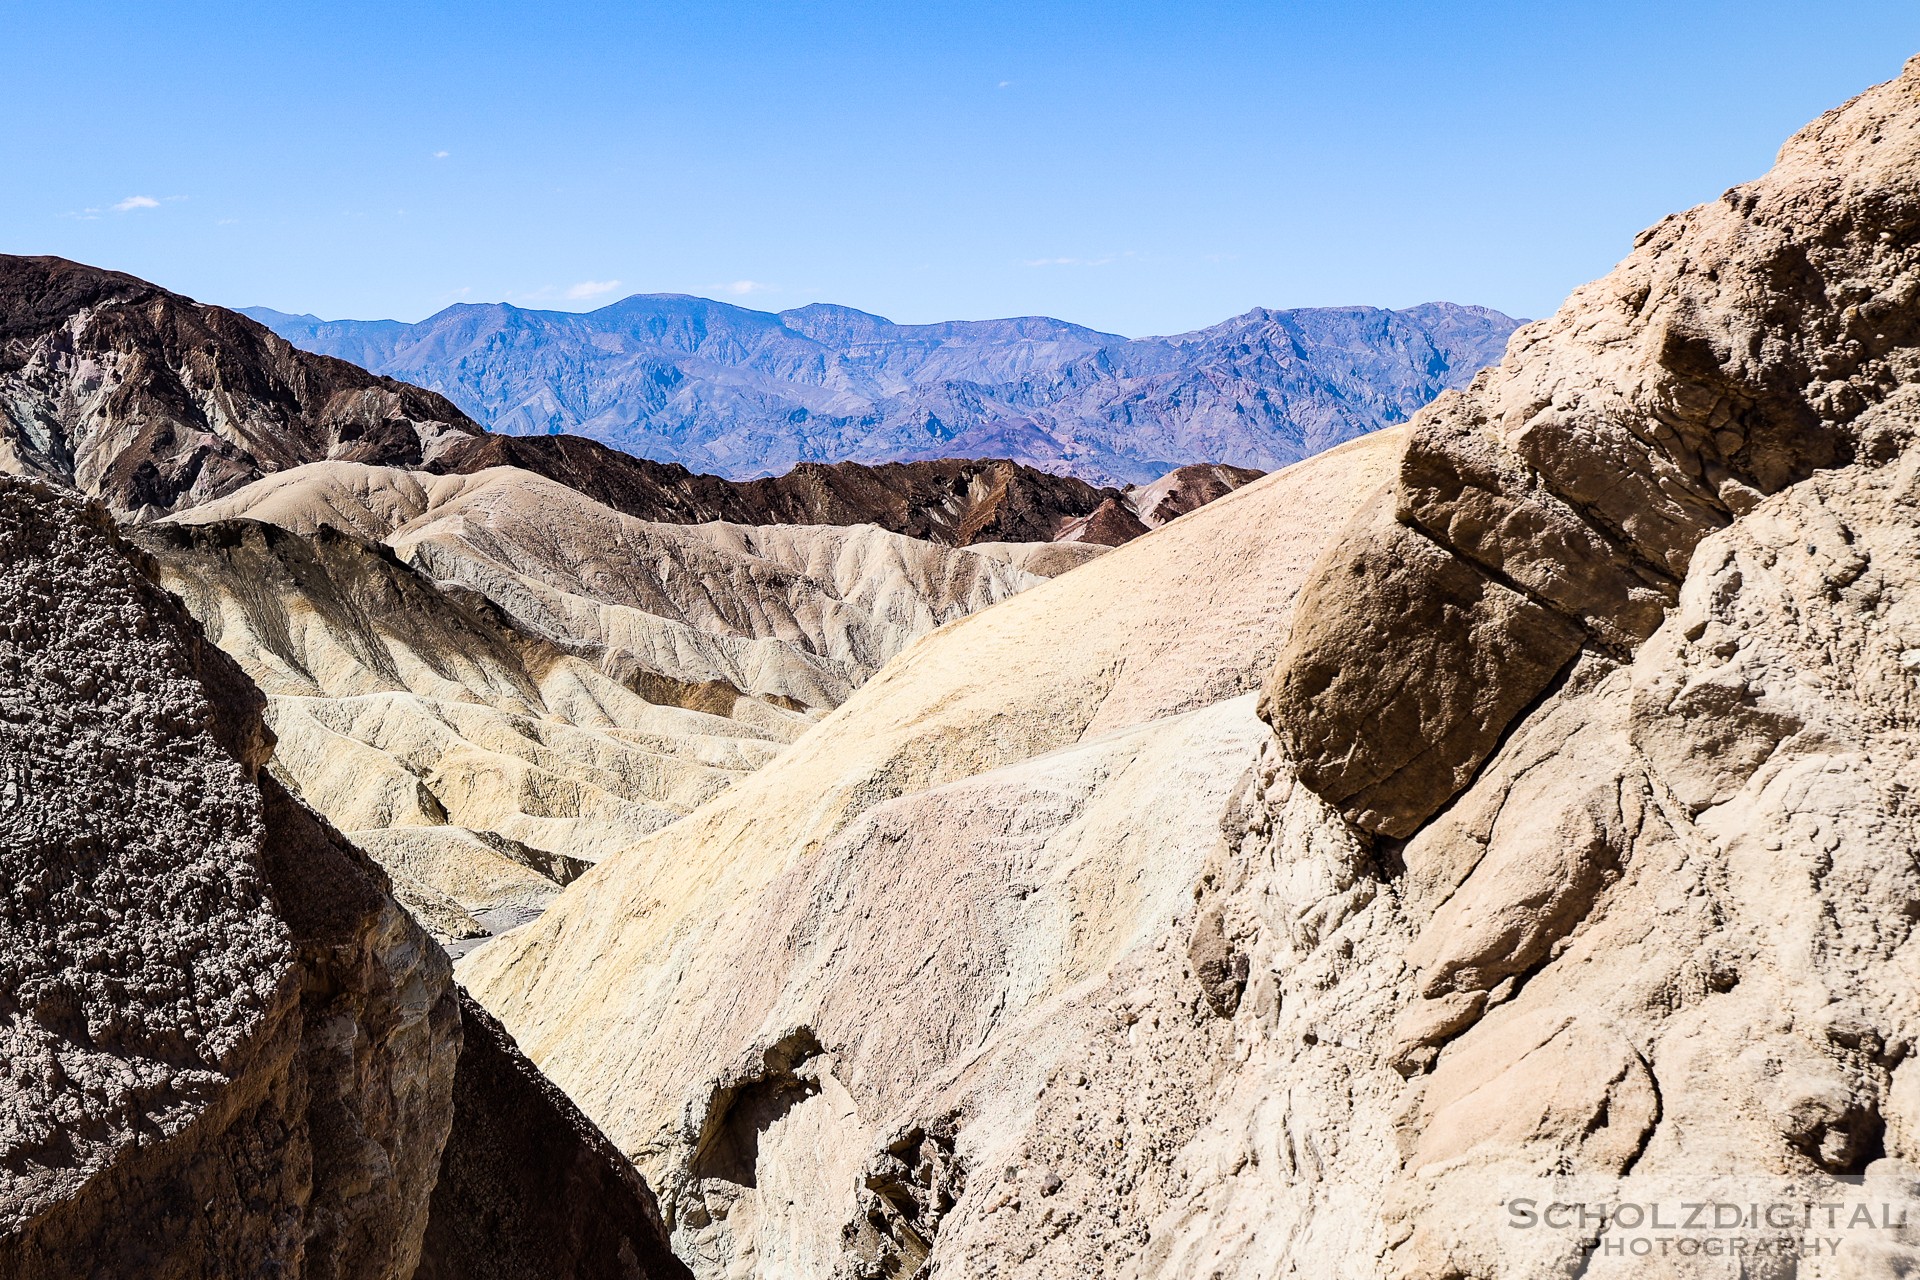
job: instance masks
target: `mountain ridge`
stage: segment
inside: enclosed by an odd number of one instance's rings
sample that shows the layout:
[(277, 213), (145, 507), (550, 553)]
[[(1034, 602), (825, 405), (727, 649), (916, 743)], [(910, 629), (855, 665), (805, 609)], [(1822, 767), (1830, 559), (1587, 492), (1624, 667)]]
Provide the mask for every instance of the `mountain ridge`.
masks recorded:
[(856, 308), (823, 302), (771, 313), (685, 294), (634, 294), (591, 312), (540, 311), (499, 303), (457, 303), (419, 322), (326, 320), (259, 307), (240, 309), (297, 345), (437, 390), (494, 430), (508, 435), (582, 434), (631, 452), (736, 479), (753, 479), (808, 462), (882, 462), (992, 455), (1103, 485), (1146, 484), (1183, 463), (1207, 461), (1267, 471), (1397, 421), (1498, 359), (1519, 321), (1488, 308), (1433, 301), (1400, 310), (1359, 306), (1284, 310), (1261, 307), (1190, 333), (1130, 338), (1040, 315), (907, 326)]
[[(877, 524), (892, 531), (952, 543), (1055, 540), (1123, 541), (1193, 505), (1206, 486), (1173, 486), (1188, 495), (1179, 509), (1143, 521), (1127, 508), (1127, 494), (1004, 460), (943, 457), (871, 467), (856, 463), (806, 464), (787, 473), (743, 483), (625, 452), (577, 435), (509, 436), (487, 431), (440, 395), (332, 356), (303, 351), (246, 316), (180, 295), (135, 277), (57, 258), (0, 256), (0, 468), (34, 475), (103, 499), (119, 513), (147, 520), (217, 500), (264, 476), (315, 462), (346, 461), (456, 475), (507, 464), (554, 479), (636, 518), (681, 523)], [(1110, 502), (1110, 516), (1093, 524), (1086, 520)]]

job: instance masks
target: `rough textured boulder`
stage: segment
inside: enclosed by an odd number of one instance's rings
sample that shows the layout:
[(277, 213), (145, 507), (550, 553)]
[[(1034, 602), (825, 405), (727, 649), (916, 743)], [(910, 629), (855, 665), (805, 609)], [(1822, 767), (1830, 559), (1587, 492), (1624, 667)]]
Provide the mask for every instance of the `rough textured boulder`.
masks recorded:
[(405, 1278), (416, 1263), (450, 1108), (459, 1026), (446, 959), (381, 889), (377, 872), (257, 773), (269, 750), (255, 691), (119, 548), (107, 517), (23, 481), (0, 487), (0, 607), (5, 617), (5, 670), (6, 866), (4, 1136), (0, 1167), (0, 1272), (28, 1275), (252, 1276), (267, 1273)]
[[(524, 1116), (527, 1098), (457, 1084), (469, 1074), (533, 1071), (506, 1043), (463, 1034), (448, 960), (392, 897), (382, 871), (262, 771), (273, 741), (261, 721), (262, 696), (153, 580), (104, 513), (29, 481), (0, 479), (0, 495), (0, 859), (0, 1276), (59, 1277), (408, 1277), (448, 1239), (485, 1240), (495, 1226), (471, 1204), (435, 1201), (435, 1187), (480, 1143), (521, 1159), (536, 1149), (496, 1134)], [(650, 1223), (651, 1194), (589, 1128), (577, 1124), (541, 1138), (543, 1160), (607, 1189), (591, 1209), (542, 1192), (523, 1213), (555, 1228), (546, 1259), (495, 1275), (682, 1276), (654, 1233), (633, 1229), (640, 1265), (621, 1269), (571, 1250), (598, 1242), (599, 1220)]]
[[(1202, 881), (1188, 957), (1205, 996), (1245, 963), (1213, 1069), (1188, 1095), (1211, 1118), (1175, 1163), (1187, 1197), (1151, 1226), (1140, 1274), (1337, 1274), (1433, 1277), (1649, 1274), (1645, 1258), (1602, 1250), (1605, 1232), (1515, 1234), (1495, 1207), (1511, 1196), (1573, 1194), (1588, 1202), (1846, 1198), (1853, 1177), (1878, 1201), (1910, 1206), (1920, 1148), (1912, 1060), (1920, 1014), (1909, 969), (1920, 908), (1919, 843), (1905, 793), (1914, 764), (1916, 505), (1920, 468), (1920, 311), (1907, 274), (1920, 264), (1920, 60), (1902, 77), (1829, 114), (1789, 142), (1773, 175), (1654, 229), (1616, 276), (1577, 292), (1554, 321), (1519, 335), (1507, 366), (1415, 426), (1390, 506), (1356, 523), (1314, 572), (1267, 700), (1277, 737), (1228, 818), (1218, 862)], [(1903, 1275), (1920, 1261), (1911, 1234), (1885, 1231), (1818, 1260), (1804, 1240), (1756, 1258), (1666, 1255), (1657, 1275)], [(1579, 647), (1518, 643), (1521, 625), (1450, 607), (1476, 575), (1581, 630)], [(1394, 575), (1378, 559), (1397, 546), (1422, 573)], [(1509, 682), (1510, 704), (1487, 716), (1484, 690)], [(1366, 680), (1328, 678), (1334, 647)], [(1165, 1056), (1186, 1045), (1177, 1023), (1150, 1051)]]
[[(1572, 661), (1571, 634), (1592, 651), (1626, 659), (1662, 621), (1699, 541), (1816, 470), (1857, 456), (1865, 416), (1913, 377), (1920, 344), (1920, 149), (1910, 76), (1830, 114), (1787, 143), (1772, 173), (1647, 230), (1614, 274), (1576, 291), (1558, 313), (1515, 334), (1505, 363), (1422, 413), (1390, 500), (1392, 518), (1359, 525), (1312, 585), (1303, 616), (1329, 620), (1297, 632), (1268, 689), (1267, 715), (1291, 748), (1304, 780), (1368, 830), (1404, 838), (1464, 786), (1518, 716)], [(1398, 652), (1376, 645), (1380, 669), (1357, 677), (1348, 645), (1358, 633), (1391, 634), (1408, 594), (1485, 601), (1434, 615), (1424, 638)], [(1352, 573), (1340, 568), (1385, 560), (1397, 571)]]

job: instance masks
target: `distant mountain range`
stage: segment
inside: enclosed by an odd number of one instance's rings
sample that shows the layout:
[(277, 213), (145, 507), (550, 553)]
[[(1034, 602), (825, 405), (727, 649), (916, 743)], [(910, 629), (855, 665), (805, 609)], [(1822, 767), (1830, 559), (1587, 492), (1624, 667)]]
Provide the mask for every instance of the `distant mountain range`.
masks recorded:
[(906, 326), (847, 307), (819, 303), (773, 314), (686, 295), (636, 295), (587, 314), (528, 310), (501, 303), (456, 305), (420, 322), (328, 321), (255, 307), (244, 310), (288, 341), (439, 392), (493, 430), (516, 435), (582, 434), (631, 453), (737, 479), (782, 473), (801, 463), (998, 457), (1105, 485), (1148, 483), (1181, 464), (1212, 461), (1268, 471), (1408, 416), (1499, 358), (1518, 320), (1488, 308), (1435, 302), (1398, 311), (1366, 307), (1252, 311), (1209, 328), (1174, 336), (1131, 339), (1044, 317)]
[(943, 459), (879, 464), (805, 463), (780, 476), (736, 481), (629, 454), (577, 435), (514, 436), (487, 432), (442, 396), (291, 345), (253, 319), (199, 303), (130, 276), (56, 258), (0, 255), (0, 471), (30, 475), (98, 497), (121, 514), (149, 520), (215, 501), (262, 478), (317, 463), (362, 463), (404, 474), (455, 475), (508, 467), (546, 477), (624, 515), (651, 522), (878, 526), (897, 534), (954, 545), (1064, 540), (1119, 545), (1258, 477), (1259, 471), (1207, 464), (1184, 466), (1144, 487), (1099, 487), (1003, 459)]

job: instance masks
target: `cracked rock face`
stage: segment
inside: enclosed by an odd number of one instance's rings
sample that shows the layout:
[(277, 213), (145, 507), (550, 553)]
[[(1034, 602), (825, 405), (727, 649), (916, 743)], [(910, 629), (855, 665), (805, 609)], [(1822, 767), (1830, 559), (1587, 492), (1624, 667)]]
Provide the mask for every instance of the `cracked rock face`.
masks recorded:
[[(1771, 175), (1651, 230), (1622, 268), (1516, 339), (1508, 364), (1416, 424), (1392, 494), (1351, 528), (1315, 571), (1265, 700), (1277, 736), (1201, 904), (1250, 950), (1252, 975), (1234, 1020), (1247, 1065), (1207, 1103), (1218, 1116), (1181, 1159), (1196, 1195), (1153, 1229), (1146, 1271), (1174, 1275), (1205, 1257), (1231, 1275), (1311, 1271), (1429, 1277), (1560, 1274), (1570, 1256), (1502, 1231), (1487, 1206), (1558, 1179), (1678, 1201), (1791, 1182), (1819, 1197), (1853, 1174), (1905, 1197), (1920, 1150), (1911, 1064), (1920, 1012), (1910, 975), (1920, 884), (1909, 780), (1916, 765), (1914, 583), (1919, 582), (1920, 382), (1920, 61), (1789, 141)], [(1890, 1233), (1828, 1275), (1896, 1274), (1916, 1263), (1912, 1239)], [(1576, 633), (1576, 644), (1536, 641), (1483, 605), (1503, 592)], [(1662, 1275), (1807, 1274), (1791, 1261), (1697, 1257)], [(1641, 1259), (1601, 1254), (1580, 1262), (1588, 1276), (1643, 1274)], [(1391, 614), (1422, 602), (1423, 636), (1396, 629)], [(1280, 1166), (1280, 1181), (1216, 1172)], [(1331, 898), (1300, 890), (1316, 880), (1349, 886)]]
[[(1368, 831), (1404, 839), (1460, 791), (1524, 710), (1565, 670), (1577, 645), (1624, 660), (1662, 622), (1700, 542), (1777, 492), (1857, 455), (1874, 411), (1920, 373), (1920, 76), (1911, 71), (1813, 123), (1785, 145), (1771, 173), (1647, 230), (1614, 273), (1575, 292), (1555, 316), (1516, 333), (1505, 363), (1421, 414), (1395, 487), (1310, 585), (1301, 613), (1316, 624), (1296, 630), (1267, 690), (1267, 715), (1290, 748), (1305, 781)], [(1437, 605), (1421, 628), (1396, 631), (1399, 613), (1415, 595)], [(1352, 675), (1351, 645), (1367, 637), (1381, 667), (1361, 679)]]

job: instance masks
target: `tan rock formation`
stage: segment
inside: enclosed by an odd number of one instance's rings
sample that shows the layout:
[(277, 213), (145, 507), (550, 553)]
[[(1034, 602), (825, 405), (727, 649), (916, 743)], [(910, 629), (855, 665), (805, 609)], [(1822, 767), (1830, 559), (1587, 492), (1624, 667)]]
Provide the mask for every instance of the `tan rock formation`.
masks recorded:
[[(1270, 718), (1289, 745), (1306, 781), (1369, 830), (1404, 838), (1463, 788), (1517, 717), (1568, 666), (1578, 638), (1597, 651), (1624, 658), (1661, 622), (1700, 540), (1812, 472), (1853, 456), (1862, 416), (1913, 377), (1920, 327), (1911, 202), (1920, 150), (1909, 77), (1860, 98), (1789, 140), (1771, 174), (1643, 232), (1632, 255), (1605, 279), (1577, 290), (1554, 317), (1516, 332), (1505, 363), (1423, 411), (1383, 519), (1361, 525), (1312, 587), (1303, 617), (1335, 619), (1298, 632), (1269, 689)], [(1410, 593), (1445, 601), (1385, 674), (1354, 677), (1350, 648), (1359, 632), (1389, 635)], [(1354, 573), (1363, 564), (1393, 571)]]
[(587, 863), (668, 822), (769, 758), (792, 733), (790, 713), (764, 706), (764, 726), (650, 701), (542, 637), (528, 634), (480, 597), (451, 595), (377, 546), (324, 529), (306, 537), (247, 520), (188, 526), (151, 525), (136, 534), (158, 562), (161, 581), (184, 599), (214, 641), (236, 658), (268, 695), (267, 717), (278, 739), (273, 771), (390, 870), (402, 899), (443, 938), (475, 937), (534, 915)]
[[(1894, 1217), (1820, 1241), (1743, 1219), (1708, 1248), (1660, 1250), (1628, 1221), (1517, 1230), (1519, 1203), (1877, 1202), (1917, 1223), (1920, 845), (1912, 811), (1920, 537), (1920, 59), (1900, 78), (1825, 116), (1790, 142), (1771, 176), (1653, 229), (1619, 271), (1516, 339), (1507, 364), (1390, 438), (1270, 476), (1055, 583), (972, 617), (912, 648), (767, 770), (578, 881), (543, 919), (462, 961), (477, 992), (664, 1188), (675, 1236), (699, 1275), (1114, 1277), (1882, 1276), (1920, 1268), (1920, 1240)], [(1285, 643), (1263, 701), (1273, 737), (1247, 735), (1239, 659)]]
[(865, 528), (653, 524), (617, 514), (556, 483), (508, 467), (449, 477), (331, 462), (293, 469), (136, 534), (160, 562), (164, 581), (268, 695), (277, 774), (387, 868), (406, 904), (453, 948), (534, 917), (585, 866), (634, 843), (759, 767), (915, 636), (1090, 558), (1088, 548), (995, 543), (964, 551)]
[[(1616, 275), (1577, 292), (1555, 319), (1518, 336), (1506, 366), (1416, 424), (1391, 507), (1357, 523), (1314, 573), (1268, 698), (1280, 743), (1262, 763), (1196, 914), (1250, 973), (1214, 1077), (1189, 1095), (1211, 1117), (1174, 1166), (1187, 1200), (1151, 1225), (1143, 1274), (1562, 1275), (1888, 1275), (1912, 1268), (1920, 1254), (1905, 1231), (1848, 1232), (1839, 1255), (1798, 1233), (1768, 1233), (1766, 1257), (1723, 1250), (1635, 1254), (1628, 1229), (1517, 1232), (1500, 1205), (1528, 1195), (1613, 1203), (1869, 1199), (1911, 1210), (1919, 1155), (1906, 1076), (1920, 1014), (1910, 973), (1920, 880), (1902, 779), (1911, 769), (1913, 525), (1919, 317), (1905, 280), (1920, 260), (1920, 60), (1905, 75), (1817, 121), (1788, 144), (1773, 175), (1651, 231)], [(1454, 581), (1477, 572), (1487, 584), (1581, 629), (1581, 650), (1519, 643), (1519, 627), (1463, 608), (1398, 629), (1394, 610), (1470, 598)], [(1403, 548), (1396, 574), (1345, 568)], [(1507, 708), (1488, 713), (1486, 690), (1513, 680)], [(1327, 803), (1364, 828), (1411, 838), (1375, 844)]]
[(975, 1177), (992, 1184), (1029, 1136), (1035, 1092), (1063, 1061), (1103, 1038), (1165, 936), (1218, 838), (1218, 815), (1264, 736), (1252, 716), (1251, 688), (1275, 655), (1295, 587), (1352, 507), (1385, 479), (1398, 456), (1399, 434), (1382, 433), (1250, 486), (1078, 570), (922, 639), (771, 765), (572, 885), (540, 921), (487, 945), (464, 961), (467, 981), (560, 1083), (661, 1186), (676, 1242), (700, 1274), (828, 1275), (839, 1265), (890, 1275), (883, 1257), (909, 1258)]

